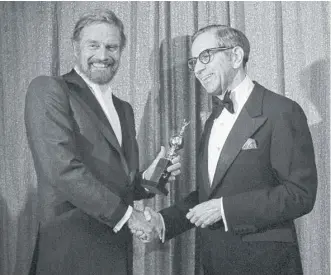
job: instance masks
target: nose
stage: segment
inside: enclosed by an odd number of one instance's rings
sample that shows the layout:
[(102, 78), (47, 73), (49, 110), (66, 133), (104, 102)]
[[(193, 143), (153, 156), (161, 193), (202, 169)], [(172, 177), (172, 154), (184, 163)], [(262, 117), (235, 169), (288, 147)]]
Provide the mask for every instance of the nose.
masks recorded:
[(101, 60), (104, 60), (109, 59), (108, 52), (105, 46), (101, 45), (103, 46), (100, 46), (97, 52), (96, 57)]

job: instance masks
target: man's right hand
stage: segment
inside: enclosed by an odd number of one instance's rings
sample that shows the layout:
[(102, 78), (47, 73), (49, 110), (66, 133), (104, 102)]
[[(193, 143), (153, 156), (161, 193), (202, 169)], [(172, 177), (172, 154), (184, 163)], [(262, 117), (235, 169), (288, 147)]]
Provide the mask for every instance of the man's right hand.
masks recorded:
[(147, 221), (152, 224), (153, 227), (159, 238), (163, 241), (163, 233), (165, 229), (164, 228), (164, 223), (162, 217), (160, 213), (158, 213), (151, 208), (150, 207), (146, 207), (144, 210), (144, 216)]
[(159, 213), (155, 212), (152, 208), (146, 207), (143, 214), (141, 211), (134, 210), (128, 222), (128, 225), (132, 233), (143, 242), (146, 243), (150, 242), (158, 237), (162, 240), (163, 225), (162, 218)]
[(143, 212), (133, 209), (133, 211), (128, 221), (128, 226), (131, 232), (132, 233), (138, 237), (144, 242), (148, 242), (152, 241), (153, 238), (154, 240), (154, 230), (152, 226), (149, 222), (147, 222), (144, 216)]

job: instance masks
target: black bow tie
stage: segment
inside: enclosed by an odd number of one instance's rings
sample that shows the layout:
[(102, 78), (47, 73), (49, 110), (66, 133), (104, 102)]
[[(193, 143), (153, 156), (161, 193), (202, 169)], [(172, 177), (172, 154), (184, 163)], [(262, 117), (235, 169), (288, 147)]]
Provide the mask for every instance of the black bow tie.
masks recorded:
[(223, 101), (218, 98), (219, 97), (213, 96), (212, 101), (213, 107), (212, 112), (214, 119), (218, 118), (222, 111), (223, 111), (224, 107), (232, 114), (234, 113), (233, 103), (231, 99), (230, 100), (230, 95), (231, 91), (226, 91)]

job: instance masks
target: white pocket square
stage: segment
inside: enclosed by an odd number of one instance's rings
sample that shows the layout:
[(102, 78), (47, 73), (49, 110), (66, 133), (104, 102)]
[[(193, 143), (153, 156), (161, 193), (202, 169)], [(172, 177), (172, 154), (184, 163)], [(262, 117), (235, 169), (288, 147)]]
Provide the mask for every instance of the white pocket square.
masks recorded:
[(257, 149), (257, 145), (256, 140), (252, 139), (253, 138), (248, 138), (244, 145), (243, 144), (242, 150), (244, 150)]

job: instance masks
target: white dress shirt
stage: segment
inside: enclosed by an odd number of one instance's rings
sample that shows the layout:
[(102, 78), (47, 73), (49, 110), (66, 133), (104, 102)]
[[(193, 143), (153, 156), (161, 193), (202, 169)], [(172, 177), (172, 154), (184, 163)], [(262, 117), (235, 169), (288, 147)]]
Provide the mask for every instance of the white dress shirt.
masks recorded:
[[(230, 132), (242, 109), (247, 100), (251, 93), (254, 87), (254, 84), (250, 78), (246, 75), (243, 81), (234, 89), (232, 91), (230, 95), (231, 100), (233, 101), (234, 112), (232, 115), (225, 107), (219, 117), (214, 121), (211, 131), (208, 147), (208, 171), (210, 183), (211, 185), (213, 180), (218, 160), (225, 142)], [(228, 231), (228, 228), (224, 211), (223, 204), (223, 196), (221, 199), (221, 214), (225, 228), (225, 231)], [(165, 237), (165, 226), (164, 219), (160, 213), (162, 225), (162, 230), (160, 238), (164, 243)], [(223, 99), (224, 94), (223, 97), (219, 96), (220, 99)]]
[[(208, 147), (208, 172), (210, 184), (212, 184), (214, 177), (218, 161), (222, 150), (226, 140), (242, 109), (247, 100), (251, 93), (254, 87), (254, 84), (250, 78), (246, 75), (244, 79), (236, 88), (231, 91), (230, 97), (233, 103), (234, 111), (232, 115), (225, 107), (219, 117), (215, 119), (211, 130)], [(223, 205), (223, 198), (221, 198), (221, 211), (223, 222), (225, 227), (225, 231), (228, 231), (228, 228), (225, 216)], [(223, 97), (217, 96), (221, 99)]]
[(80, 75), (87, 84), (97, 100), (105, 114), (115, 134), (120, 145), (121, 147), (122, 145), (122, 134), (120, 122), (118, 114), (113, 103), (113, 96), (112, 91), (110, 85), (108, 85), (104, 91), (101, 90), (100, 85), (97, 84), (90, 81), (85, 75), (81, 73), (77, 67), (75, 67), (76, 72)]
[[(113, 130), (121, 147), (122, 144), (122, 134), (120, 122), (118, 114), (113, 103), (112, 91), (110, 85), (105, 89), (107, 90), (102, 91), (99, 85), (90, 81), (84, 74), (79, 71), (79, 67), (75, 66), (75, 70), (79, 76), (83, 78), (83, 79), (87, 84), (100, 105), (106, 116)], [(119, 222), (115, 226), (113, 230), (116, 232), (118, 232), (128, 220), (131, 215), (133, 210), (131, 206), (129, 206), (125, 214)]]

